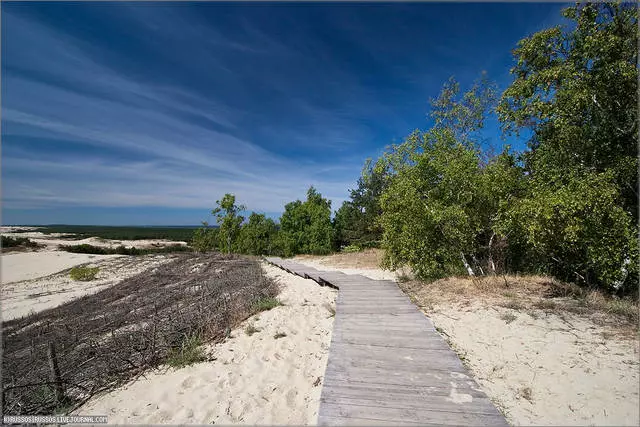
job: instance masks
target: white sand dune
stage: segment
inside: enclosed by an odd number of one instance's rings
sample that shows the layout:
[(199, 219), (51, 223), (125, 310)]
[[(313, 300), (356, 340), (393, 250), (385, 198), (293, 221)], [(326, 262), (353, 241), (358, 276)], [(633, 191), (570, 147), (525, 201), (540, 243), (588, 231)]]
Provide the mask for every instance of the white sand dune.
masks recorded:
[(39, 251), (37, 252), (5, 253), (0, 256), (1, 272), (1, 280), (3, 284), (33, 279), (53, 274), (71, 267), (89, 262), (95, 262), (115, 256), (103, 255), (77, 254), (60, 251)]
[[(208, 352), (217, 359), (176, 370), (169, 368), (150, 373), (124, 387), (93, 399), (75, 412), (79, 414), (106, 414), (110, 423), (125, 424), (213, 424), (309, 425), (316, 424), (322, 380), (327, 361), (333, 321), (327, 306), (335, 303), (336, 291), (265, 264), (264, 269), (268, 275), (279, 280), (283, 288), (278, 298), (286, 305), (253, 316), (236, 329), (225, 342), (207, 347)], [(252, 325), (261, 330), (250, 336), (244, 332), (247, 325)], [(273, 337), (279, 332), (287, 335), (280, 338)]]
[(36, 243), (44, 246), (44, 250), (48, 251), (55, 250), (61, 245), (79, 245), (86, 244), (94, 246), (109, 248), (115, 248), (119, 246), (134, 247), (139, 249), (178, 245), (184, 246), (188, 244), (183, 241), (176, 241), (161, 239), (116, 240), (99, 238), (100, 237), (89, 237), (81, 239), (73, 239), (67, 238), (68, 234), (58, 233), (53, 233), (47, 234), (37, 231), (33, 231), (17, 233), (8, 231), (2, 233), (4, 236), (18, 238), (27, 238)]

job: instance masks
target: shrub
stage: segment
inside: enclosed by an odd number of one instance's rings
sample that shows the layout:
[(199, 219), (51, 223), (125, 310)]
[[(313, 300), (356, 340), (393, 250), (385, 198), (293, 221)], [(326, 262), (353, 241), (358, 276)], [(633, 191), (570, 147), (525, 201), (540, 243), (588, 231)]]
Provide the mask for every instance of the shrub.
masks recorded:
[(36, 242), (31, 241), (29, 238), (17, 237), (4, 236), (0, 236), (0, 240), (2, 248), (7, 248), (12, 247), (10, 248), (18, 247), (22, 246), (30, 248), (35, 248), (39, 246)]
[(71, 268), (70, 275), (71, 279), (78, 281), (91, 281), (95, 279), (99, 271), (99, 267), (93, 267), (79, 266)]
[(203, 221), (203, 227), (196, 230), (193, 235), (192, 240), (192, 245), (195, 251), (202, 253), (208, 252), (216, 249), (218, 245), (219, 229), (215, 228), (209, 227), (207, 223)]
[(514, 203), (499, 225), (503, 232), (523, 241), (528, 247), (534, 260), (541, 272), (551, 274), (562, 280), (589, 286), (595, 286), (612, 291), (637, 286), (637, 241), (631, 219), (618, 203), (618, 191), (607, 175), (590, 173), (563, 177), (564, 182), (556, 184), (544, 182), (533, 182), (528, 196)]
[(256, 327), (253, 325), (249, 325), (245, 328), (245, 332), (248, 336), (252, 336), (253, 334), (261, 331), (261, 329)]

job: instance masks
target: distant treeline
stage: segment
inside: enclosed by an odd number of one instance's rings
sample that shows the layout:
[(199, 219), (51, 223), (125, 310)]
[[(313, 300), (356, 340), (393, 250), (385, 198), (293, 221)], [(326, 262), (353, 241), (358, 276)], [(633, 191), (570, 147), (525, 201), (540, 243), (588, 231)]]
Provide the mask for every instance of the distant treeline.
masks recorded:
[[(483, 76), (464, 94), (455, 80), (448, 81), (437, 98), (431, 100), (431, 128), (412, 132), (401, 144), (391, 145), (379, 159), (367, 161), (357, 187), (331, 220), (331, 204), (311, 186), (306, 200), (287, 203), (279, 223), (253, 212), (246, 222), (232, 194), (226, 194), (213, 212), (220, 229), (203, 228), (194, 233), (193, 248), (203, 251), (214, 248), (223, 251), (287, 256), (300, 253), (327, 253), (346, 246), (381, 246), (385, 251), (384, 265), (391, 268), (409, 266), (420, 278), (429, 279), (461, 274), (481, 275), (508, 272), (550, 274), (561, 280), (623, 294), (638, 294), (638, 245), (638, 49), (637, 6), (624, 3), (580, 3), (562, 10), (563, 15), (575, 25), (545, 29), (519, 42), (513, 51), (515, 66), (510, 70), (514, 80), (504, 92), (499, 93), (496, 85)], [(516, 153), (506, 146), (498, 150), (487, 148), (481, 132), (489, 116), (498, 117), (505, 135), (525, 133), (530, 136), (527, 149)]]
[(79, 245), (61, 245), (58, 247), (62, 250), (73, 253), (95, 254), (106, 255), (142, 255), (163, 253), (186, 252), (192, 251), (192, 248), (182, 245), (174, 245), (152, 248), (140, 248), (120, 246), (115, 248), (103, 247), (87, 244), (83, 244)]
[(78, 239), (89, 237), (96, 237), (114, 240), (164, 239), (168, 240), (189, 242), (196, 227), (146, 227), (124, 226), (99, 226), (77, 225), (52, 225), (42, 227), (37, 230), (46, 234), (56, 233), (69, 234), (75, 234)]

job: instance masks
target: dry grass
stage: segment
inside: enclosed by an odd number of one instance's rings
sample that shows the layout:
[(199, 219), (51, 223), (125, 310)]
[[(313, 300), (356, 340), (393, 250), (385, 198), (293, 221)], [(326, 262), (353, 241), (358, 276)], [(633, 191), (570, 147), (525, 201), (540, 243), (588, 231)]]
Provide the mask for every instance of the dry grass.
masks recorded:
[(586, 316), (600, 324), (608, 324), (626, 332), (638, 333), (639, 307), (638, 300), (613, 297), (596, 290), (590, 290), (543, 276), (511, 275), (469, 278), (465, 277), (453, 277), (442, 279), (429, 283), (414, 281), (400, 282), (400, 287), (421, 307), (428, 311), (440, 304), (458, 304), (464, 306), (480, 301), (490, 306), (499, 306), (518, 311), (523, 311), (533, 317), (546, 313), (573, 313)]

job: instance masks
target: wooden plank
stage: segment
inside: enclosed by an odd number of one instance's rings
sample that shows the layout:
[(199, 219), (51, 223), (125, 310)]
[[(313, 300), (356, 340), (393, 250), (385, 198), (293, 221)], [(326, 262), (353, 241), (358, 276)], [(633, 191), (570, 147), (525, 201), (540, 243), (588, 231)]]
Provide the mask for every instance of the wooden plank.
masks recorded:
[[(320, 415), (318, 419), (318, 426), (333, 426), (337, 425), (344, 426), (389, 426), (390, 424), (388, 420), (381, 420), (358, 418), (354, 418), (336, 417)], [(392, 425), (397, 426), (429, 426), (429, 424), (418, 422), (400, 422), (394, 421)]]
[(360, 405), (343, 403), (323, 402), (320, 407), (322, 417), (347, 418), (355, 418), (379, 420), (385, 420), (392, 424), (399, 422), (407, 422), (424, 421), (420, 424), (443, 425), (470, 425), (493, 426), (509, 426), (502, 416), (498, 414), (487, 415), (468, 412), (460, 412), (436, 411), (428, 409), (414, 408), (400, 408), (386, 407), (378, 405)]
[[(429, 398), (451, 397), (451, 389), (444, 387), (432, 385), (383, 384), (359, 381), (341, 382), (336, 382), (330, 379), (327, 379), (322, 383), (327, 385), (326, 390), (323, 389), (322, 396), (328, 396), (333, 395), (366, 396), (382, 397), (388, 395), (395, 399), (413, 398), (413, 396), (419, 396)], [(464, 391), (474, 398), (487, 398), (482, 390), (473, 387), (469, 387)]]
[(468, 413), (493, 416), (497, 416), (496, 411), (489, 399), (485, 397), (473, 397), (466, 394), (464, 399), (456, 395), (439, 395), (432, 393), (428, 395), (399, 395), (379, 393), (375, 395), (367, 394), (358, 394), (337, 392), (321, 397), (321, 404), (326, 403), (367, 406), (373, 406), (400, 409), (421, 409), (433, 411), (441, 411), (457, 413)]

